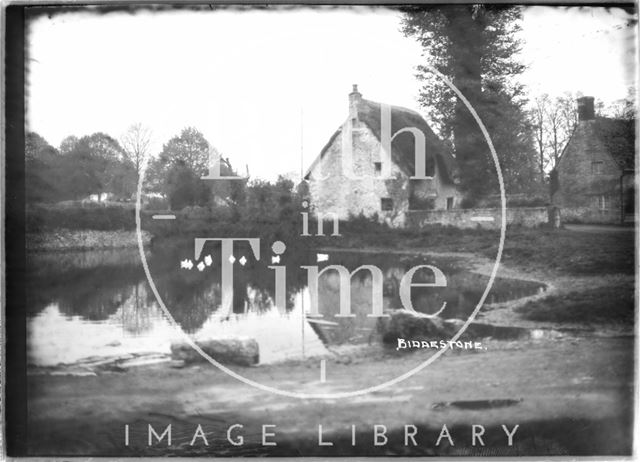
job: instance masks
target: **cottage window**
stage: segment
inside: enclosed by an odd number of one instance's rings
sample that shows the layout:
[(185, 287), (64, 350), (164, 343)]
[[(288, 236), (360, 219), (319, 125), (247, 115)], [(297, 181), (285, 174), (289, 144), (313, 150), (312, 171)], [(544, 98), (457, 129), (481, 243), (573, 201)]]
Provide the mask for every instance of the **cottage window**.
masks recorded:
[(599, 175), (603, 173), (603, 162), (601, 161), (595, 161), (591, 163), (592, 173), (592, 174), (597, 175)]
[(380, 175), (381, 173), (382, 163), (380, 162), (374, 162), (374, 169), (376, 176)]
[(381, 198), (381, 210), (384, 211), (392, 211), (393, 209), (393, 200), (390, 198)]
[(446, 209), (449, 210), (453, 209), (454, 203), (454, 198), (452, 197), (447, 197), (446, 205)]
[(606, 195), (600, 195), (602, 196), (598, 196), (598, 208), (603, 211), (608, 210), (610, 206), (609, 199)]

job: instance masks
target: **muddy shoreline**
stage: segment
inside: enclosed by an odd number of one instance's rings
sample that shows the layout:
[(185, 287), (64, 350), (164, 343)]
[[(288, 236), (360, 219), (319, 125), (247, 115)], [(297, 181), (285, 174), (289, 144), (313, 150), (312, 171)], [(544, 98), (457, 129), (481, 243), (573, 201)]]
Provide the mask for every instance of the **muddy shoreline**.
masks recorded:
[[(540, 455), (625, 454), (630, 450), (630, 407), (633, 385), (633, 337), (590, 338), (567, 336), (551, 341), (490, 342), (488, 350), (480, 352), (449, 352), (424, 370), (401, 383), (376, 392), (349, 398), (320, 400), (291, 398), (264, 392), (241, 383), (209, 365), (196, 365), (177, 369), (166, 363), (136, 367), (124, 372), (106, 371), (91, 377), (35, 376), (29, 378), (30, 412), (30, 446), (36, 454), (55, 454), (64, 446), (65, 454), (156, 455), (222, 455), (246, 453), (282, 456), (293, 450), (300, 455), (377, 455), (534, 454)], [(400, 357), (382, 352), (369, 358), (357, 358), (347, 363), (331, 360), (329, 381), (320, 383), (315, 362), (292, 363), (236, 369), (250, 378), (301, 392), (338, 391), (346, 379), (356, 387), (368, 386), (367, 373), (374, 366), (382, 378), (395, 375), (426, 358), (427, 352), (418, 352)], [(510, 399), (516, 404), (497, 408), (461, 409), (449, 404), (461, 399), (491, 400)], [(245, 446), (236, 451), (220, 430), (236, 422), (244, 425)], [(145, 444), (148, 425), (162, 431), (171, 423), (173, 430), (173, 444)], [(444, 424), (457, 431), (460, 444), (435, 447), (432, 440)], [(425, 437), (418, 446), (405, 446), (398, 434), (409, 424), (418, 426)], [(480, 448), (468, 444), (471, 423), (485, 426), (490, 443)], [(264, 424), (275, 424), (277, 447), (262, 447), (256, 435)], [(519, 425), (522, 432), (511, 447), (494, 431), (502, 425)], [(371, 444), (373, 423), (386, 425), (390, 442), (382, 447)], [(213, 444), (189, 444), (199, 423)], [(351, 424), (361, 429), (360, 443), (354, 447), (346, 441)], [(333, 447), (317, 446), (318, 424), (323, 425), (324, 439), (335, 443)], [(124, 425), (129, 425), (133, 432), (129, 446), (124, 445)]]

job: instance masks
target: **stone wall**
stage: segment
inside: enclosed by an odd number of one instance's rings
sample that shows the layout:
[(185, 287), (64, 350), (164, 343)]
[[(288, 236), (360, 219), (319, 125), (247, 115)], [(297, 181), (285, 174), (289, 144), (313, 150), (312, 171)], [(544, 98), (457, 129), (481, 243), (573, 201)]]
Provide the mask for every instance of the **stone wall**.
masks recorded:
[[(407, 213), (407, 226), (419, 229), (429, 225), (439, 224), (459, 228), (470, 228), (501, 229), (501, 208), (486, 208), (484, 209), (465, 209), (422, 211), (412, 211)], [(507, 225), (530, 227), (535, 227), (549, 223), (549, 209), (545, 207), (523, 207), (521, 208), (506, 208), (506, 215)]]
[[(356, 126), (351, 130), (351, 121), (347, 121), (325, 152), (323, 157), (312, 171), (309, 178), (309, 187), (312, 211), (326, 216), (332, 213), (337, 215), (340, 219), (347, 219), (351, 215), (363, 214), (368, 217), (376, 213), (381, 216), (381, 198), (389, 198), (393, 200), (393, 210), (384, 213), (388, 220), (396, 227), (404, 222), (404, 211), (408, 209), (409, 193), (402, 176), (405, 176), (395, 164), (391, 164), (391, 175), (394, 180), (381, 180), (376, 177), (374, 162), (381, 162), (379, 154), (380, 144), (374, 134), (365, 126)], [(342, 155), (343, 132), (347, 138), (350, 131), (353, 138), (353, 174), (363, 178), (348, 178), (343, 174)]]
[[(383, 162), (380, 158), (380, 142), (371, 130), (363, 123), (349, 119), (342, 126), (338, 133), (334, 136), (319, 162), (312, 168), (308, 179), (312, 213), (321, 214), (326, 219), (330, 219), (332, 213), (342, 220), (363, 214), (369, 218), (375, 214), (383, 221), (394, 227), (404, 227), (412, 188), (410, 186), (411, 179), (395, 163), (391, 163), (391, 179), (381, 179), (375, 169), (375, 163)], [(432, 184), (440, 194), (434, 198), (435, 208), (446, 208), (446, 196), (455, 197), (454, 206), (458, 206), (460, 199), (455, 187), (442, 184), (437, 173)], [(352, 136), (353, 164), (353, 175), (362, 178), (350, 178), (345, 176), (342, 163), (343, 135), (348, 139)], [(381, 198), (392, 199), (392, 211), (382, 211)]]

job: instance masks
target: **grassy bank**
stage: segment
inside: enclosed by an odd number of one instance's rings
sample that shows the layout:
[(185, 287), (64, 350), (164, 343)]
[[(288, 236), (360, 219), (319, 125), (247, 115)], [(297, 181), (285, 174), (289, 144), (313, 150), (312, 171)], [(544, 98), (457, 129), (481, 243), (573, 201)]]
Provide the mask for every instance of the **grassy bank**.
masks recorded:
[[(331, 236), (332, 224), (325, 222), (325, 236), (314, 236), (318, 225), (311, 219), (308, 224), (309, 236), (302, 236), (303, 226), (301, 216), (291, 211), (271, 217), (259, 216), (240, 216), (236, 219), (197, 207), (175, 212), (176, 220), (152, 220), (153, 212), (145, 211), (142, 216), (142, 228), (158, 238), (179, 238), (190, 239), (196, 236), (258, 237), (264, 241), (283, 240), (291, 249), (332, 247), (353, 249), (362, 248), (421, 249), (436, 252), (458, 252), (473, 253), (493, 259), (497, 254), (500, 234), (497, 230), (477, 229), (460, 229), (435, 225), (420, 230), (408, 229), (395, 229), (360, 216), (339, 224), (340, 236)], [(632, 232), (618, 233), (606, 232), (584, 233), (561, 229), (511, 227), (507, 229), (503, 253), (503, 263), (529, 270), (539, 270), (567, 275), (634, 274), (634, 236)], [(27, 228), (30, 233), (42, 233), (60, 229), (112, 231), (135, 229), (135, 211), (130, 207), (63, 207), (45, 206), (27, 209)]]
[(578, 291), (573, 291), (548, 296), (543, 299), (530, 302), (515, 310), (527, 320), (562, 323), (579, 323), (592, 324), (611, 323), (627, 325), (633, 325), (634, 319), (634, 288), (632, 284), (619, 283), (614, 285), (609, 285)]
[[(361, 248), (418, 249), (436, 252), (455, 252), (474, 253), (493, 259), (497, 255), (500, 234), (498, 230), (479, 229), (461, 229), (437, 225), (429, 226), (419, 230), (409, 229), (396, 229), (362, 218), (356, 218), (339, 224), (339, 236), (332, 236), (333, 225), (326, 221), (324, 228), (325, 236), (314, 236), (318, 225), (310, 220), (308, 227), (311, 236), (301, 236), (303, 227), (298, 217), (294, 216), (287, 220), (258, 221), (245, 219), (235, 223), (220, 221), (213, 218), (175, 220), (163, 223), (143, 220), (143, 228), (158, 236), (180, 236), (187, 237), (205, 232), (211, 236), (256, 237), (266, 240), (282, 239), (287, 243), (309, 248), (322, 248), (326, 247), (356, 249)], [(617, 233), (602, 232), (596, 233), (583, 233), (563, 229), (508, 227), (504, 243), (503, 263), (528, 269), (549, 271), (573, 275), (622, 274), (634, 274), (634, 236), (633, 232)]]
[[(586, 233), (560, 229), (531, 228), (514, 227), (508, 229), (505, 237), (502, 261), (506, 264), (530, 270), (542, 270), (569, 275), (634, 274), (634, 233)], [(457, 252), (474, 253), (493, 259), (497, 254), (500, 236), (498, 231), (478, 229), (473, 230), (436, 226), (429, 227), (422, 230), (392, 230), (381, 226), (371, 229), (355, 224), (346, 224), (340, 228), (343, 237), (313, 237), (315, 244), (319, 246), (351, 248), (376, 247), (400, 249), (420, 248), (440, 252)]]
[(42, 233), (56, 229), (79, 230), (113, 231), (122, 230), (135, 230), (135, 215), (134, 204), (119, 204), (89, 203), (84, 205), (44, 204), (30, 205), (25, 212), (27, 233)]

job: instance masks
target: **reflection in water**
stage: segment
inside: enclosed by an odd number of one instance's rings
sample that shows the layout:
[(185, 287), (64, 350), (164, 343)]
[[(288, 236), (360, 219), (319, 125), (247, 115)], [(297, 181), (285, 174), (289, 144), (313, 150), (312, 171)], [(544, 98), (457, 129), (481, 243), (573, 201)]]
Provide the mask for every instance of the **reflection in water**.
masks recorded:
[[(233, 300), (228, 310), (221, 307), (221, 282), (219, 248), (209, 242), (202, 255), (212, 255), (213, 263), (202, 271), (181, 269), (179, 261), (193, 256), (193, 243), (177, 242), (155, 247), (148, 255), (149, 266), (157, 288), (171, 314), (182, 330), (196, 338), (249, 336), (256, 339), (260, 346), (260, 356), (263, 363), (324, 353), (327, 347), (346, 344), (364, 344), (374, 341), (377, 318), (367, 316), (372, 311), (372, 279), (369, 271), (360, 271), (351, 278), (350, 288), (352, 317), (339, 317), (340, 279), (335, 271), (327, 271), (320, 276), (318, 283), (318, 311), (323, 317), (311, 320), (302, 315), (310, 306), (306, 271), (299, 266), (315, 264), (313, 256), (302, 249), (289, 249), (283, 256), (281, 264), (287, 267), (285, 306), (275, 306), (275, 279), (273, 270), (269, 269), (270, 251), (266, 248), (257, 262), (249, 250), (239, 245), (234, 253), (236, 258), (246, 257), (246, 265), (234, 264)], [(169, 352), (171, 342), (181, 339), (182, 333), (165, 318), (146, 280), (136, 248), (109, 251), (30, 255), (28, 259), (29, 361), (40, 366), (72, 362), (91, 356), (110, 356), (136, 352)], [(383, 273), (383, 306), (385, 310), (402, 308), (399, 295), (400, 280), (411, 267), (421, 264), (434, 264), (447, 276), (447, 286), (438, 288), (412, 288), (411, 297), (415, 310), (433, 314), (446, 301), (443, 317), (466, 318), (474, 308), (486, 286), (488, 277), (464, 271), (452, 260), (425, 261), (412, 257), (364, 254), (332, 253), (329, 262), (318, 264), (322, 268), (329, 264), (343, 264), (350, 272), (362, 264), (376, 265)], [(499, 302), (536, 293), (543, 286), (531, 282), (511, 280), (497, 280), (487, 302)], [(413, 282), (432, 282), (433, 274), (427, 270), (417, 270)]]
[(131, 336), (139, 336), (152, 330), (156, 321), (162, 317), (161, 311), (154, 299), (151, 298), (147, 290), (147, 286), (146, 282), (135, 284), (130, 297), (123, 303), (119, 311), (114, 314), (114, 319), (120, 320), (125, 334)]

